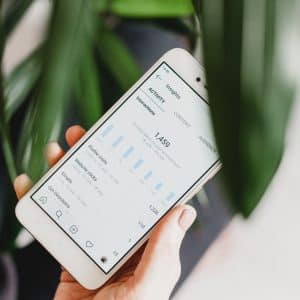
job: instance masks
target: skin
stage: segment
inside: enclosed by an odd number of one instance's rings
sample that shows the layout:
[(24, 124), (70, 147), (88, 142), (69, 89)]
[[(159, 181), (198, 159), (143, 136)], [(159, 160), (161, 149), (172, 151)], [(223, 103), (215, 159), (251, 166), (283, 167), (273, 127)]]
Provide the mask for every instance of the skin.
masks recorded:
[[(192, 224), (196, 217), (196, 213), (194, 209), (187, 205), (180, 205), (169, 212), (154, 229), (149, 240), (146, 245), (142, 246), (128, 262), (103, 286), (96, 290), (88, 290), (81, 286), (64, 268), (61, 273), (60, 280), (54, 299), (57, 300), (121, 300), (151, 300), (155, 299), (160, 300), (169, 299), (171, 293), (179, 277), (181, 269), (179, 255), (180, 246), (186, 231)], [(46, 159), (51, 167), (60, 160), (65, 153), (62, 149), (56, 142), (51, 142), (47, 147), (45, 153)], [(14, 185), (16, 193), (19, 199), (30, 189), (32, 183), (26, 174), (21, 174), (15, 180)], [(65, 135), (67, 143), (71, 147), (84, 135), (85, 131), (81, 126), (72, 126), (67, 130)]]

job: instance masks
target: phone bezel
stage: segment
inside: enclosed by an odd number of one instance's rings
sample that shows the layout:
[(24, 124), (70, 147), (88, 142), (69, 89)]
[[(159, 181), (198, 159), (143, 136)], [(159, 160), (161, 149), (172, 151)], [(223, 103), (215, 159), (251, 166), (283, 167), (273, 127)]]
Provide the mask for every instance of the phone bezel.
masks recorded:
[[(45, 212), (31, 199), (30, 195), (40, 188), (40, 187), (48, 177), (52, 175), (93, 132), (98, 127), (107, 120), (114, 111), (126, 101), (129, 95), (164, 61), (174, 69), (192, 88), (196, 90), (207, 100), (206, 91), (204, 85), (195, 79), (198, 77), (204, 78), (204, 71), (198, 62), (186, 51), (180, 48), (176, 48), (169, 51), (158, 60), (102, 117), (101, 117), (79, 141), (71, 148), (59, 162), (46, 173), (22, 199), (18, 204), (16, 208), (16, 213), (17, 217), (21, 223), (49, 252), (62, 265), (69, 271), (80, 284), (89, 289), (94, 289), (99, 287), (107, 281), (145, 242), (153, 229), (148, 232), (110, 271), (106, 274), (85, 254), (81, 248), (77, 246)], [(214, 176), (221, 167), (221, 163), (217, 162), (185, 195), (176, 205), (184, 203), (190, 199), (210, 178)]]

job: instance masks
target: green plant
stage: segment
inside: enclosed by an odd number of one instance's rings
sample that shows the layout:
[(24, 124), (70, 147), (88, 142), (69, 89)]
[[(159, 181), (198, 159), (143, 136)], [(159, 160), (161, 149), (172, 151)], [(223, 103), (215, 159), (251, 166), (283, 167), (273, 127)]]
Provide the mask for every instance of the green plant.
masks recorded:
[[(296, 0), (283, 1), (279, 0), (253, 0), (249, 1), (219, 0), (194, 1), (200, 18), (203, 34), (204, 55), (213, 122), (220, 155), (224, 164), (225, 181), (233, 207), (245, 216), (249, 215), (256, 206), (277, 169), (281, 159), (284, 147), (285, 131), (296, 85), (297, 77), (291, 67), (289, 56), (300, 52), (299, 45), (299, 26), (300, 15), (299, 8), (300, 2)], [(297, 56), (292, 58), (294, 65), (297, 61)]]
[[(108, 70), (119, 94), (130, 86), (141, 74), (131, 54), (110, 25), (121, 19), (155, 20), (159, 25), (194, 37), (197, 30), (190, 30), (180, 18), (194, 15), (194, 8), (189, 0), (95, 0), (91, 1), (77, 0), (54, 1), (47, 34), (43, 43), (11, 73), (6, 77), (0, 76), (0, 130), (3, 154), (11, 181), (19, 172), (27, 172), (35, 181), (45, 169), (42, 154), (46, 141), (58, 138), (67, 112), (72, 105), (77, 111), (84, 126), (89, 127), (112, 102), (106, 103), (103, 99), (106, 93), (103, 69)], [(295, 84), (294, 78), (284, 66), (283, 37), (299, 28), (299, 1), (261, 0), (245, 1), (221, 0), (193, 0), (201, 24), (204, 53), (212, 115), (219, 151), (224, 164), (225, 182), (234, 208), (246, 216), (253, 210), (276, 170), (282, 156), (284, 135)], [(12, 0), (8, 9), (1, 15), (0, 38), (1, 57), (7, 39), (32, 2), (31, 0)], [(2, 197), (0, 203), (0, 248), (4, 249), (11, 245), (17, 231), (16, 223), (12, 217), (14, 203), (11, 196)], [(22, 121), (16, 150), (10, 133), (12, 121), (21, 109), (26, 114)], [(287, 45), (290, 39), (284, 38)]]
[[(52, 9), (46, 36), (41, 45), (36, 49), (7, 76), (0, 75), (0, 130), (3, 156), (9, 176), (12, 182), (18, 173), (27, 172), (33, 180), (38, 179), (45, 170), (43, 155), (43, 150), (48, 140), (57, 140), (61, 133), (63, 124), (68, 116), (67, 112), (72, 109), (77, 113), (82, 125), (87, 128), (97, 120), (102, 113), (106, 109), (141, 76), (141, 72), (130, 52), (115, 32), (114, 24), (126, 20), (153, 21), (160, 26), (186, 34), (193, 35), (181, 18), (188, 18), (192, 16), (194, 11), (192, 4), (189, 0), (168, 0), (164, 1), (154, 0), (143, 1), (137, 0), (94, 0), (90, 1), (82, 0), (52, 1)], [(18, 231), (18, 226), (14, 216), (14, 207), (16, 202), (11, 183), (8, 183), (6, 193), (1, 195), (0, 202), (0, 250), (13, 247), (13, 242)], [(7, 40), (26, 11), (34, 1), (30, 0), (12, 0), (3, 12), (0, 22), (1, 38), (0, 50), (2, 54)], [(19, 117), (25, 115), (15, 129), (14, 119)], [(114, 95), (105, 87), (110, 79), (109, 86), (113, 85)]]

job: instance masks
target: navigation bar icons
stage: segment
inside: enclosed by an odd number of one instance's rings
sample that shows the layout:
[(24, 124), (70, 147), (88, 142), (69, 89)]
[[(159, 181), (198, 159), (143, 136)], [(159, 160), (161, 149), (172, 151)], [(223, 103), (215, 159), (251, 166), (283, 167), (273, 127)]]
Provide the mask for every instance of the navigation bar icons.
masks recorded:
[(59, 219), (62, 215), (63, 214), (61, 210), (57, 210), (56, 213), (55, 213), (57, 218)]
[(47, 198), (46, 196), (41, 196), (39, 199), (39, 201), (40, 203), (45, 205), (46, 204), (48, 199)]
[(75, 234), (78, 232), (78, 227), (75, 225), (71, 225), (69, 229), (70, 233)]
[(94, 246), (93, 242), (92, 242), (89, 240), (87, 240), (85, 244), (86, 248), (92, 248)]

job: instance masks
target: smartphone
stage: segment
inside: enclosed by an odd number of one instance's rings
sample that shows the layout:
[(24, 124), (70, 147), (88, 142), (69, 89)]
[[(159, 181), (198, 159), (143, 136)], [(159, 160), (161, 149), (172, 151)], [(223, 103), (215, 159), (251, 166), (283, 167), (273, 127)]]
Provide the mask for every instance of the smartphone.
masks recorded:
[(19, 202), (16, 208), (16, 214), (19, 221), (73, 276), (82, 285), (88, 289), (95, 289), (104, 284), (138, 249), (148, 238), (156, 224), (175, 206), (189, 200), (221, 167), (211, 124), (209, 106), (204, 85), (204, 72), (198, 62), (185, 50), (177, 48), (171, 50), (161, 57), (123, 97), (73, 146), (57, 164), (49, 170)]

